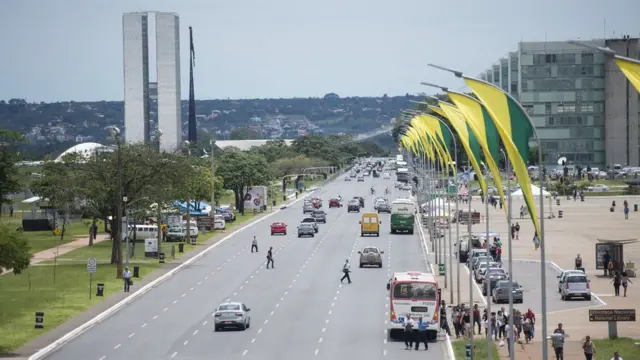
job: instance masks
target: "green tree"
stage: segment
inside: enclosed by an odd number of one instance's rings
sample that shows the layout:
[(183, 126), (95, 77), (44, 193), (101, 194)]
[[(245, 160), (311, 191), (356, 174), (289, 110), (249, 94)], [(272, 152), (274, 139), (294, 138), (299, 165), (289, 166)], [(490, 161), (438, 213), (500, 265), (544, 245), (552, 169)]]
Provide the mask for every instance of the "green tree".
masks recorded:
[(267, 163), (263, 156), (250, 152), (243, 152), (236, 149), (224, 149), (219, 157), (219, 162), (217, 168), (217, 173), (223, 180), (225, 188), (233, 191), (234, 193), (236, 208), (242, 213), (244, 213), (244, 198), (247, 188), (253, 186), (267, 185), (270, 180), (270, 175)]
[(265, 157), (265, 158), (268, 163), (272, 163), (279, 159), (295, 156), (295, 154), (291, 148), (286, 144), (284, 140), (270, 140), (264, 145), (252, 148), (251, 151), (260, 154)]
[(262, 138), (261, 134), (257, 131), (247, 127), (239, 127), (231, 130), (229, 136), (229, 140), (245, 140), (260, 139)]
[(30, 247), (27, 240), (21, 233), (0, 222), (0, 269), (12, 269), (14, 274), (17, 275), (29, 266), (31, 258)]
[(18, 172), (15, 164), (20, 160), (20, 154), (14, 150), (17, 144), (23, 141), (22, 136), (18, 133), (6, 130), (0, 130), (0, 206), (6, 203), (11, 203), (10, 199), (8, 199), (8, 195), (21, 190), (21, 185), (19, 179)]

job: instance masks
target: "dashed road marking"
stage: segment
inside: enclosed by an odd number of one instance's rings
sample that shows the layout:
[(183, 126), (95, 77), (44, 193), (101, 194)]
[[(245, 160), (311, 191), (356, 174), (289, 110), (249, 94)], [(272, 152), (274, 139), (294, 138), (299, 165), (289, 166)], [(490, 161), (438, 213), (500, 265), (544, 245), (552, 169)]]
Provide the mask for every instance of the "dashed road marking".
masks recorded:
[(171, 356), (171, 358), (174, 358), (177, 354), (177, 352), (174, 352)]
[(99, 360), (103, 360), (106, 359), (106, 356), (103, 356), (99, 358)]
[(145, 324), (142, 324), (141, 328), (143, 328), (147, 326), (147, 323), (143, 323)]
[(117, 348), (121, 347), (121, 344), (117, 344), (114, 348), (114, 350), (119, 349)]
[(200, 331), (196, 329), (193, 333), (192, 336), (194, 336)]
[(208, 322), (209, 321), (204, 321), (202, 325), (202, 326), (206, 326), (206, 325)]
[(168, 309), (169, 308), (164, 308), (163, 310), (165, 313)]
[(189, 341), (187, 339), (183, 344), (185, 347), (187, 345)]
[(135, 336), (135, 333), (131, 333), (128, 337), (129, 338), (133, 338), (131, 337)]
[(242, 356), (245, 356), (248, 352), (249, 351), (245, 349), (242, 354)]
[(315, 355), (317, 356), (319, 352), (319, 349), (315, 349), (314, 354)]
[(151, 319), (154, 320), (158, 318), (158, 315), (156, 315)]
[(172, 304), (176, 304), (178, 301), (179, 300), (174, 300)]
[(260, 328), (257, 332), (257, 334), (260, 334), (262, 332), (262, 328)]
[(254, 337), (251, 341), (252, 344), (255, 343), (255, 339), (256, 340)]

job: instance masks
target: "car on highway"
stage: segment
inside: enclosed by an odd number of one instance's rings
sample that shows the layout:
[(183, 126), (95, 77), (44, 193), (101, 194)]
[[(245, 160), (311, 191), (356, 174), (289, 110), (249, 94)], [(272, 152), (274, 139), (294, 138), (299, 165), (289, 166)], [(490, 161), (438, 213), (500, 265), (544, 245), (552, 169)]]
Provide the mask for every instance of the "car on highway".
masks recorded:
[(590, 281), (585, 274), (571, 274), (565, 277), (564, 285), (561, 290), (561, 300), (568, 300), (575, 297), (579, 297), (583, 298), (588, 301), (590, 301), (592, 296), (591, 297)]
[(357, 176), (356, 172), (351, 172), (349, 176), (351, 178), (355, 178)]
[(329, 201), (329, 208), (338, 207), (342, 207), (341, 201), (337, 198), (331, 198)]
[(410, 191), (412, 188), (410, 184), (404, 184), (399, 187), (400, 190)]
[(345, 176), (344, 181), (349, 182), (351, 182), (351, 177), (346, 177)]
[(382, 269), (382, 254), (384, 254), (384, 251), (382, 251), (378, 248), (374, 246), (365, 246), (361, 251), (357, 251), (359, 255), (360, 253), (359, 266), (361, 269), (365, 266), (376, 266)]
[(357, 182), (364, 182), (364, 177), (361, 175), (360, 174), (357, 178)]
[(322, 207), (322, 200), (319, 198), (312, 198), (311, 201), (313, 205), (316, 209), (318, 209)]
[(558, 293), (561, 293), (562, 289), (565, 285), (566, 279), (569, 275), (584, 275), (584, 272), (580, 270), (564, 270), (558, 277), (557, 275), (558, 281)]
[(388, 172), (384, 172), (386, 173), (383, 173), (382, 178), (385, 179), (390, 179), (390, 174)]
[(354, 199), (358, 200), (361, 208), (364, 208), (365, 206), (365, 201), (363, 197), (356, 196), (352, 199)]
[(482, 291), (484, 296), (488, 295), (487, 294), (487, 283), (491, 283), (490, 284), (489, 294), (495, 287), (497, 282), (503, 280), (507, 279), (508, 275), (503, 269), (499, 268), (495, 268), (487, 270), (488, 280), (490, 281), (483, 281)]
[(382, 204), (388, 203), (388, 200), (384, 198), (380, 197), (379, 197), (374, 200), (374, 208), (376, 211), (378, 207), (381, 203)]
[(312, 217), (317, 221), (315, 222), (326, 224), (327, 220), (326, 221), (326, 216), (327, 214), (322, 210), (314, 210), (312, 213)]
[(472, 259), (471, 265), (471, 269), (474, 271), (478, 268), (481, 263), (492, 262), (494, 262), (494, 259), (489, 255), (487, 254), (482, 256), (478, 256)]
[(391, 214), (392, 210), (390, 205), (387, 203), (382, 203), (384, 204), (379, 204), (377, 207), (377, 211), (379, 214), (382, 213), (386, 213)]
[[(475, 280), (477, 283), (481, 283), (484, 279), (486, 273), (487, 267), (487, 263), (486, 261), (484, 262), (479, 262), (474, 272), (474, 276)], [(496, 262), (490, 262), (488, 267), (489, 269), (496, 268), (501, 268), (503, 264)]]
[(230, 327), (244, 330), (251, 327), (251, 318), (249, 314), (250, 310), (244, 303), (238, 302), (227, 302), (219, 305), (214, 314), (214, 331), (220, 331), (221, 329)]
[(311, 201), (305, 201), (303, 205), (303, 214), (310, 213), (314, 211), (315, 209), (315, 207)]
[(352, 212), (352, 211), (356, 212), (360, 212), (360, 203), (357, 199), (353, 199), (351, 200), (350, 200), (347, 207), (348, 207), (348, 212)]
[(314, 237), (316, 232), (313, 226), (313, 224), (309, 223), (301, 223), (298, 227), (298, 238), (300, 238), (303, 236), (307, 236)]
[(492, 300), (494, 303), (507, 302), (509, 301), (509, 290), (511, 289), (512, 293), (513, 303), (523, 303), (523, 289), (521, 285), (514, 281), (511, 282), (511, 288), (509, 280), (502, 280), (497, 282), (495, 288), (493, 288), (492, 293)]
[(309, 223), (313, 226), (315, 234), (316, 233), (318, 232), (318, 227), (316, 219), (313, 217), (307, 217), (309, 218), (304, 218), (301, 223)]
[(287, 225), (283, 222), (275, 222), (271, 224), (271, 235), (278, 234), (287, 235)]

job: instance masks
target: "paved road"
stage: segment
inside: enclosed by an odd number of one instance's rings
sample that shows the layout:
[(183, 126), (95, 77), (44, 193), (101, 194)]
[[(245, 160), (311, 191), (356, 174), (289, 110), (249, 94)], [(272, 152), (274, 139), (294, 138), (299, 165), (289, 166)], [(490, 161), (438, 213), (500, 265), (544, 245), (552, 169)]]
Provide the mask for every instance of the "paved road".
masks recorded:
[[(181, 360), (214, 357), (224, 359), (299, 359), (309, 357), (321, 359), (344, 359), (360, 357), (371, 359), (397, 358), (410, 359), (424, 358), (426, 351), (404, 351), (404, 344), (388, 342), (385, 331), (388, 314), (386, 283), (394, 271), (427, 270), (418, 235), (389, 235), (389, 215), (382, 215), (382, 232), (380, 237), (359, 237), (359, 214), (346, 212), (346, 208), (324, 210), (329, 213), (327, 225), (321, 224), (317, 237), (298, 239), (294, 227), (303, 217), (299, 203), (239, 234), (102, 323), (97, 325), (50, 356), (49, 359), (172, 359)], [(218, 303), (229, 300), (245, 301), (251, 309), (251, 327), (245, 331), (214, 332), (212, 314)], [(340, 194), (346, 199), (362, 195), (366, 200), (366, 209), (373, 210), (373, 196), (368, 194), (371, 184), (381, 192), (386, 184), (392, 190), (394, 184), (389, 180), (366, 178), (365, 183), (345, 182), (340, 178), (315, 193), (327, 203), (329, 198)], [(376, 245), (385, 251), (383, 268), (358, 269), (358, 250), (366, 245)], [(286, 236), (269, 236), (269, 225), (274, 221), (288, 222), (291, 233)], [(341, 267), (347, 257), (354, 265), (351, 284), (340, 285)], [(266, 251), (269, 246), (274, 246), (275, 270), (264, 269)], [(445, 359), (440, 346), (434, 343), (428, 352), (432, 360)], [(251, 239), (255, 235), (259, 238), (260, 254), (250, 254)], [(394, 189), (389, 200), (407, 194)]]

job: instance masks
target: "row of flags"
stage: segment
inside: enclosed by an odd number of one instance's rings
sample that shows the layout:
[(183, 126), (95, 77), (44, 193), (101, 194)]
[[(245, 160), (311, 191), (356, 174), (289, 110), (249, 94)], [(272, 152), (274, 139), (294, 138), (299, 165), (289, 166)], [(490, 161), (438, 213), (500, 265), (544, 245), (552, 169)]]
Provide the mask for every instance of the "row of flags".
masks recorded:
[[(456, 165), (451, 159), (453, 132), (457, 134), (462, 147), (468, 156), (469, 162), (477, 174), (483, 194), (487, 194), (487, 186), (482, 174), (481, 164), (491, 173), (502, 202), (506, 205), (498, 163), (501, 157), (500, 141), (503, 145), (504, 153), (512, 165), (513, 171), (522, 190), (525, 202), (537, 234), (541, 234), (539, 218), (536, 209), (527, 167), (529, 160), (529, 140), (535, 131), (532, 122), (524, 108), (512, 97), (501, 89), (484, 81), (469, 77), (460, 76), (476, 97), (453, 91), (446, 91), (452, 103), (438, 100), (437, 105), (428, 106), (437, 116), (424, 113), (413, 113), (404, 133), (399, 139), (400, 146), (416, 154), (423, 154), (433, 162), (439, 164), (442, 169), (451, 169), (456, 177)], [(623, 73), (640, 93), (640, 61), (615, 55), (614, 60)], [(508, 208), (504, 206), (505, 213)]]

